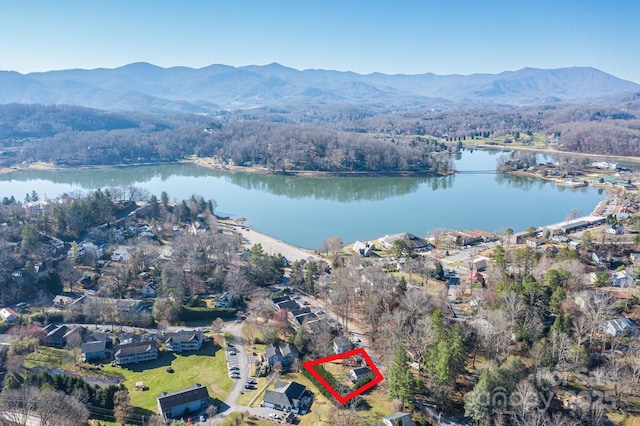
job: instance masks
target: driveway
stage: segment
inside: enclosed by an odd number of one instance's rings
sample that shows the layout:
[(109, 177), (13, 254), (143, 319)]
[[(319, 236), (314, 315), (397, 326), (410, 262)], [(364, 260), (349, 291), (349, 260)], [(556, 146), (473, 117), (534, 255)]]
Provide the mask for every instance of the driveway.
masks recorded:
[(242, 335), (242, 329), (243, 323), (238, 323), (234, 322), (225, 326), (224, 331), (233, 334), (233, 341), (231, 342), (234, 346), (233, 350), (236, 352), (236, 355), (229, 355), (229, 349), (225, 350), (225, 355), (229, 364), (239, 366), (241, 379), (233, 379), (235, 382), (234, 386), (224, 402), (233, 410), (236, 405), (237, 398), (240, 396), (249, 377), (249, 362)]

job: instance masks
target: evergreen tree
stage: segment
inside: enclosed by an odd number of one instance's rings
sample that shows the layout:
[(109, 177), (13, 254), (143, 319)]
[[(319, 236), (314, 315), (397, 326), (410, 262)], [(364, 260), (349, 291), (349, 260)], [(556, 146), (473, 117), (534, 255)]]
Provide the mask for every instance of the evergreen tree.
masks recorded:
[(398, 345), (394, 357), (393, 362), (388, 374), (387, 380), (389, 392), (389, 395), (400, 400), (407, 406), (411, 404), (413, 400), (414, 379), (408, 367), (409, 363), (407, 354), (404, 348), (400, 345)]

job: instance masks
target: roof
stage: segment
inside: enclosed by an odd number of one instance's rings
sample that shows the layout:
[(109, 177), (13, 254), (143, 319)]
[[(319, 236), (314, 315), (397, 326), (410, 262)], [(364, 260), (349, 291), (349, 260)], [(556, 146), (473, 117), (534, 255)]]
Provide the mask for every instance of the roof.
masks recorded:
[(172, 408), (190, 402), (209, 398), (209, 394), (207, 388), (200, 384), (197, 383), (189, 387), (170, 392), (164, 392), (160, 393), (157, 399), (163, 413), (167, 412)]
[(181, 330), (181, 331), (165, 334), (165, 342), (171, 341), (175, 343), (180, 343), (187, 342), (191, 341), (195, 339), (198, 340), (202, 340), (203, 336), (202, 335), (202, 331), (195, 331)]
[(266, 346), (265, 351), (265, 358), (269, 359), (270, 358), (277, 355), (280, 356), (287, 356), (292, 353), (294, 356), (298, 356), (298, 352), (294, 346), (288, 343), (285, 343), (277, 347), (272, 344)]
[(292, 300), (287, 300), (280, 302), (276, 303), (276, 305), (280, 310), (285, 309), (293, 310), (296, 309), (300, 309), (300, 307), (296, 301)]
[(277, 381), (274, 390), (266, 390), (264, 396), (264, 402), (282, 406), (294, 406), (294, 400), (300, 400), (306, 390), (305, 386), (296, 382), (289, 382)]
[(129, 355), (147, 352), (151, 350), (157, 349), (157, 345), (155, 341), (139, 341), (141, 342), (136, 342), (118, 345), (116, 349), (116, 355), (124, 356)]
[(81, 344), (81, 349), (82, 353), (86, 354), (89, 353), (102, 352), (105, 350), (106, 346), (106, 341), (104, 340), (95, 340), (97, 341), (93, 341)]
[(373, 373), (372, 372), (372, 370), (370, 368), (366, 367), (359, 367), (351, 370), (351, 371), (356, 377), (361, 376), (362, 376)]
[(401, 426), (412, 426), (416, 424), (411, 420), (411, 414), (409, 413), (397, 412), (384, 417), (383, 416), (383, 420), (388, 424), (395, 424), (396, 420), (401, 420)]

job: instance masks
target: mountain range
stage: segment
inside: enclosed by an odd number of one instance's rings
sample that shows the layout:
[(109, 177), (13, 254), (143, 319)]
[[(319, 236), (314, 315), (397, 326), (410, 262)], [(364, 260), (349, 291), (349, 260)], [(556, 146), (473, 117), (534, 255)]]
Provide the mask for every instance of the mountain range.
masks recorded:
[(162, 68), (148, 63), (133, 63), (118, 68), (85, 70), (74, 69), (23, 74), (11, 71), (0, 71), (0, 103), (67, 104), (107, 110), (140, 111), (155, 113), (205, 113), (225, 109), (239, 109), (270, 106), (278, 107), (323, 104), (390, 105), (402, 109), (418, 105), (422, 107), (505, 106), (520, 106), (540, 104), (588, 104), (640, 92), (640, 84), (624, 80), (590, 67), (577, 67), (554, 69), (525, 68), (517, 71), (506, 71), (498, 74), (436, 75), (431, 73), (412, 75), (363, 74), (325, 70), (298, 70), (275, 63), (262, 66), (255, 65), (238, 67), (217, 64), (197, 69), (185, 67)]

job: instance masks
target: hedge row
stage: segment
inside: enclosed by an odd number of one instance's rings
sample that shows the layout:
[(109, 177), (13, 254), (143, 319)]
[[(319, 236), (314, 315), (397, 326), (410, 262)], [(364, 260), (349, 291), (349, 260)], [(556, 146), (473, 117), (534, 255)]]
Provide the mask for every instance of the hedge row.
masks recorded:
[(190, 307), (183, 306), (180, 313), (179, 321), (187, 322), (194, 321), (212, 321), (218, 318), (222, 318), (224, 320), (234, 319), (236, 317), (237, 309), (233, 308), (212, 308)]

